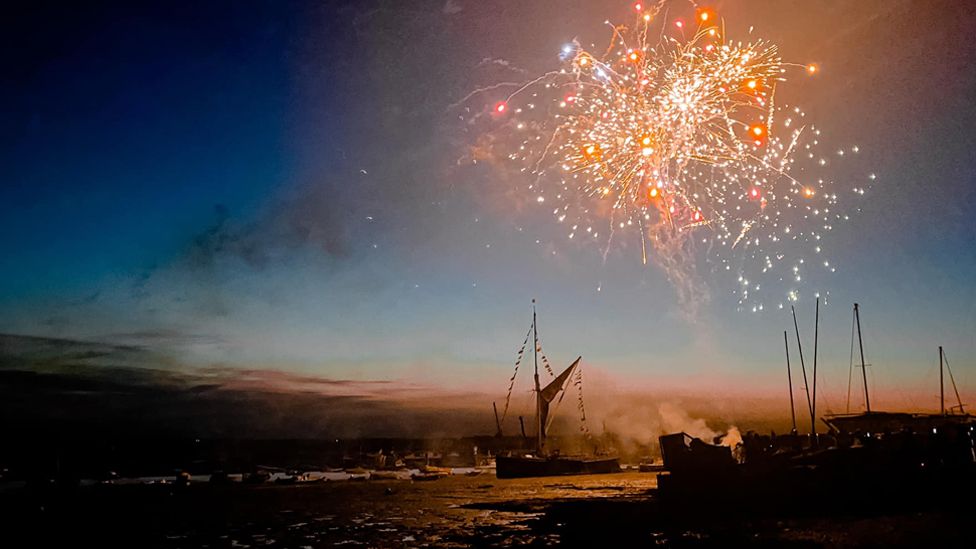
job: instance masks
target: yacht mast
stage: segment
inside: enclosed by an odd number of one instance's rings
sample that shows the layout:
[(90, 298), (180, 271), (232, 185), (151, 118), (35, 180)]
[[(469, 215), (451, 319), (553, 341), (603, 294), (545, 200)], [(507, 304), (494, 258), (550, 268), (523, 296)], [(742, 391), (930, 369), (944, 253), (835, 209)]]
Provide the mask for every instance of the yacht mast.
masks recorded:
[(820, 299), (818, 295), (816, 300), (815, 333), (813, 364), (813, 385), (812, 392), (811, 415), (811, 434), (816, 436), (816, 424), (815, 420), (817, 379), (817, 367), (818, 345), (819, 315), (819, 307)]
[(859, 306), (856, 302), (854, 305), (854, 315), (857, 327), (859, 350), (860, 354), (864, 387), (866, 412), (871, 413), (868, 388), (868, 384), (866, 376), (866, 367), (864, 357), (859, 315)]
[(536, 412), (537, 434), (537, 453), (541, 454), (543, 447), (543, 440), (544, 436), (541, 412), (541, 398), (542, 398), (539, 378), (538, 363), (538, 354), (539, 344), (537, 332), (537, 319), (536, 314), (535, 299), (533, 299), (533, 329), (534, 373), (534, 381), (536, 397)]
[(811, 416), (811, 422), (814, 423), (814, 412), (811, 399), (810, 391), (810, 387), (806, 373), (804, 359), (802, 351), (802, 345), (795, 312), (795, 307), (791, 306), (791, 308), (798, 345), (798, 349), (801, 363), (801, 369), (803, 374), (804, 384), (808, 405), (808, 411)]

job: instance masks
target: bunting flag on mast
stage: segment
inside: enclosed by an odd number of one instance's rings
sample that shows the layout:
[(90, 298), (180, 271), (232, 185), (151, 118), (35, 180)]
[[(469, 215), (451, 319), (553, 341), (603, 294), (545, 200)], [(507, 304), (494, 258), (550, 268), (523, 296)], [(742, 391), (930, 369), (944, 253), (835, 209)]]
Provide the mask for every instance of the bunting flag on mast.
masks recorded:
[(500, 423), (504, 423), (510, 404), (511, 395), (514, 387), (515, 380), (517, 376), (520, 364), (522, 360), (529, 339), (533, 330), (531, 326), (520, 348), (518, 351), (513, 374), (510, 379), (510, 384), (508, 389), (503, 412), (501, 416)]
[(582, 368), (580, 367), (576, 369), (573, 378), (573, 384), (577, 387), (578, 397), (578, 409), (580, 413), (580, 431), (588, 438), (590, 434), (586, 420), (585, 408), (584, 405), (582, 387)]
[(540, 341), (537, 333), (536, 332), (535, 345), (535, 349), (539, 354), (543, 365), (546, 371), (549, 373), (550, 377), (555, 377), (555, 374), (548, 359), (544, 353), (542, 349)]
[(544, 367), (551, 377), (555, 377), (555, 374), (548, 359), (545, 354), (541, 350), (541, 345), (539, 349), (542, 361)]

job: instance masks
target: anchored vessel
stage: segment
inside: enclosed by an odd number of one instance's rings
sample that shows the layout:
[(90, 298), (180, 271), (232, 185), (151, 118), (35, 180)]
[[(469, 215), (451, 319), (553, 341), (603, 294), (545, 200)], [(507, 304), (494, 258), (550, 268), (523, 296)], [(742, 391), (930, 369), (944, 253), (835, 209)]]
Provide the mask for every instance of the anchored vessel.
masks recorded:
[[(659, 438), (665, 471), (657, 480), (662, 496), (673, 500), (699, 504), (703, 502), (734, 498), (737, 504), (776, 507), (788, 503), (792, 505), (872, 505), (952, 499), (976, 487), (976, 417), (966, 413), (956, 390), (959, 413), (948, 413), (942, 397), (940, 414), (879, 412), (871, 409), (865, 374), (864, 397), (866, 412), (858, 414), (828, 415), (822, 419), (829, 428), (829, 433), (816, 433), (814, 418), (815, 392), (810, 399), (811, 433), (798, 435), (794, 413), (792, 434), (784, 435), (746, 433), (734, 456), (731, 448), (710, 444), (681, 432)], [(861, 342), (859, 308), (854, 304), (854, 320), (857, 330), (857, 340)], [(945, 355), (940, 346), (940, 381)], [(862, 373), (864, 368), (863, 346), (859, 345)], [(789, 355), (787, 346), (787, 367), (789, 373)]]
[[(496, 478), (505, 478), (612, 473), (620, 471), (619, 458), (615, 456), (585, 456), (563, 455), (557, 452), (551, 452), (546, 447), (547, 432), (552, 420), (550, 406), (554, 401), (559, 404), (567, 386), (577, 372), (581, 361), (580, 356), (561, 373), (553, 378), (545, 387), (541, 387), (538, 367), (540, 344), (538, 339), (537, 318), (533, 299), (533, 318), (530, 332), (533, 340), (534, 382), (535, 406), (536, 442), (534, 451), (496, 456)], [(500, 435), (502, 423), (498, 420), (496, 407), (496, 424)], [(511, 385), (509, 391), (509, 399), (511, 394)]]
[[(943, 347), (939, 346), (939, 355), (940, 409), (938, 413), (921, 413), (891, 412), (872, 410), (870, 400), (866, 375), (866, 367), (860, 327), (859, 307), (855, 302), (853, 321), (856, 325), (862, 375), (864, 379), (864, 399), (865, 411), (861, 413), (829, 414), (822, 419), (834, 433), (892, 433), (908, 431), (916, 433), (927, 433), (944, 425), (970, 425), (976, 422), (976, 417), (966, 412), (947, 361)], [(945, 392), (944, 375), (945, 371), (949, 373), (950, 379), (958, 404), (947, 409), (945, 401)], [(850, 382), (848, 392), (848, 410), (850, 398)]]

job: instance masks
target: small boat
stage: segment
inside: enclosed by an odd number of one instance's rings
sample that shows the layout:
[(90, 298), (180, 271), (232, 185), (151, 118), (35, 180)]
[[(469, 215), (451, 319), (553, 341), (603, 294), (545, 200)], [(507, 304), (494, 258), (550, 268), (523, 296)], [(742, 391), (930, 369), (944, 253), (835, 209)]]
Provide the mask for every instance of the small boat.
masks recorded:
[(645, 473), (655, 472), (660, 472), (664, 471), (664, 467), (663, 463), (642, 462), (638, 466), (638, 472)]
[(213, 485), (225, 485), (231, 482), (229, 475), (225, 471), (217, 470), (211, 474), (209, 479), (209, 483)]
[(271, 476), (266, 470), (258, 470), (244, 475), (242, 481), (245, 484), (262, 484), (269, 481)]
[(618, 457), (561, 456), (557, 454), (543, 455), (529, 455), (520, 456), (498, 456), (496, 475), (499, 479), (550, 476), (600, 474), (617, 473), (621, 472)]
[[(546, 448), (547, 431), (552, 421), (550, 406), (555, 400), (559, 404), (567, 386), (572, 381), (582, 379), (574, 376), (578, 371), (582, 357), (578, 357), (574, 362), (545, 386), (541, 387), (539, 378), (538, 357), (541, 347), (538, 339), (537, 326), (537, 318), (533, 299), (533, 318), (530, 332), (533, 336), (534, 362), (534, 392), (536, 396), (536, 447), (534, 452), (528, 453), (496, 456), (496, 477), (500, 479), (529, 477), (616, 473), (621, 471), (618, 456), (570, 456), (551, 451)], [(498, 419), (496, 408), (496, 426), (500, 435), (502, 422)], [(520, 350), (520, 357), (516, 363), (516, 374), (521, 355)], [(509, 400), (513, 385), (509, 385)], [(514, 385), (514, 374), (511, 381)]]
[(412, 453), (405, 456), (400, 460), (402, 465), (411, 468), (418, 468), (440, 463), (442, 459), (442, 455), (436, 452), (426, 451), (425, 453), (419, 454)]
[(191, 476), (188, 472), (184, 471), (180, 471), (176, 476), (174, 480), (174, 485), (179, 486), (188, 486), (191, 482)]
[(409, 473), (405, 470), (378, 470), (370, 472), (369, 480), (399, 480), (405, 478), (409, 478)]
[(443, 467), (428, 465), (420, 467), (420, 472), (426, 474), (432, 474), (449, 475), (452, 473), (452, 469), (448, 467)]
[(445, 476), (444, 474), (435, 472), (429, 473), (418, 472), (411, 475), (411, 480), (418, 481), (432, 481), (437, 480)]

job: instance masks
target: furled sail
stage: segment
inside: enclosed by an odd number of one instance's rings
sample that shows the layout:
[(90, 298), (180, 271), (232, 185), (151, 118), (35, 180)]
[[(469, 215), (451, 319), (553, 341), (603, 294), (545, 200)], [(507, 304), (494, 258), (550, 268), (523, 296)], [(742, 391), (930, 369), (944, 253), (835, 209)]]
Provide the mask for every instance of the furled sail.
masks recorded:
[(549, 420), (548, 416), (550, 403), (558, 396), (559, 392), (563, 390), (581, 361), (581, 357), (578, 357), (570, 366), (554, 379), (550, 383), (540, 390), (539, 397), (539, 401), (540, 425), (543, 426), (542, 437), (545, 438), (545, 426), (548, 426)]

